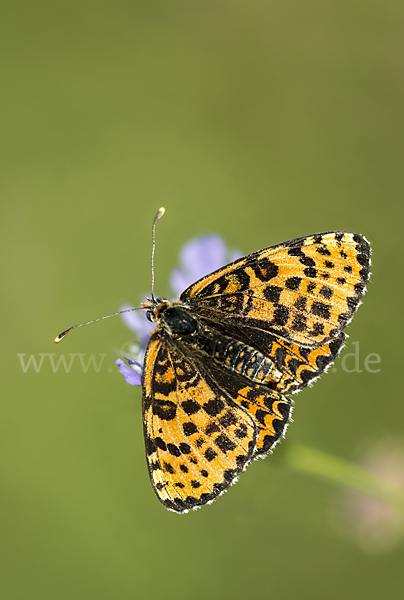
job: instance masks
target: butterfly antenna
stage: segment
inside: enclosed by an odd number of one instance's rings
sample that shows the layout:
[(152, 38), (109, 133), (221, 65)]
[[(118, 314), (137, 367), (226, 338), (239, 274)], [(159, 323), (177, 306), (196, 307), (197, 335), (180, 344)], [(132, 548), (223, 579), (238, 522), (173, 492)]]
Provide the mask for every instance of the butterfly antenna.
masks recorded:
[(127, 309), (114, 313), (110, 315), (104, 316), (100, 318), (76, 325), (69, 328), (58, 335), (54, 340), (55, 343), (59, 343), (70, 331), (81, 326), (89, 324), (121, 314), (134, 311), (137, 310), (144, 310), (144, 307), (137, 307), (135, 308)]
[(154, 291), (154, 265), (155, 243), (155, 229), (157, 221), (163, 216), (165, 212), (165, 208), (161, 207), (158, 211), (154, 219), (152, 229), (152, 244), (151, 267), (151, 274), (152, 278), (151, 283), (151, 298), (153, 302), (155, 302)]

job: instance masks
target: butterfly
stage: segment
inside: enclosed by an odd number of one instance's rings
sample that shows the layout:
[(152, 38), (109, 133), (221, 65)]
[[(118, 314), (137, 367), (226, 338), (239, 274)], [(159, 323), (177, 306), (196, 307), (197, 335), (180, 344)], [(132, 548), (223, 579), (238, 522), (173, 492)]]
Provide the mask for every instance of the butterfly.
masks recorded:
[(159, 500), (170, 510), (183, 513), (212, 502), (232, 484), (251, 461), (270, 452), (284, 434), (290, 420), (293, 402), (288, 395), (298, 392), (322, 374), (336, 358), (344, 343), (344, 328), (349, 324), (365, 292), (370, 273), (370, 245), (364, 237), (355, 233), (333, 231), (293, 239), (244, 256), (204, 277), (187, 288), (175, 302), (153, 296), (144, 306), (148, 319), (156, 324), (156, 330), (152, 332), (145, 353), (142, 385), (144, 434), (150, 479)]

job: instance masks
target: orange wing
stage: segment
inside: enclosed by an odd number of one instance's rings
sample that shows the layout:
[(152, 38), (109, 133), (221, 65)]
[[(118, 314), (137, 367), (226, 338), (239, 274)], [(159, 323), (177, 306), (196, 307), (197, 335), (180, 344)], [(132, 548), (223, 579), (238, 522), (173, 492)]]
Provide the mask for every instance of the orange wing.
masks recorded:
[(203, 278), (188, 288), (181, 294), (180, 301), (190, 306), (195, 314), (212, 322), (219, 322), (225, 327), (232, 326), (241, 330), (246, 327), (270, 333), (288, 342), (311, 348), (327, 343), (339, 336), (343, 328), (350, 322), (364, 292), (370, 273), (370, 246), (366, 239), (359, 234), (343, 232), (328, 232), (296, 239), (253, 253), (234, 262)]
[(276, 442), (282, 434), (288, 422), (291, 402), (273, 390), (252, 384), (240, 376), (218, 370), (182, 348), (161, 337), (161, 332), (157, 331), (152, 333), (145, 355), (143, 386), (143, 409), (146, 450), (151, 482), (160, 501), (168, 508), (177, 512), (186, 512), (212, 501), (227, 489), (249, 462), (259, 454), (266, 453)]

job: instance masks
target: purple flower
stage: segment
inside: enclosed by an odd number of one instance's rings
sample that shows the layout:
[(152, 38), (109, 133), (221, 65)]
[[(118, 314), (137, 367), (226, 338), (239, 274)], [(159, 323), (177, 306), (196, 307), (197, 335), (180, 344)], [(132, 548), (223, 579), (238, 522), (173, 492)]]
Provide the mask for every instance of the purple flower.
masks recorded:
[(142, 367), (141, 364), (126, 357), (125, 358), (130, 365), (136, 365), (140, 369), (140, 373), (124, 363), (121, 359), (117, 358), (115, 362), (119, 367), (120, 372), (124, 377), (126, 382), (131, 385), (140, 385), (142, 377), (141, 376), (141, 371)]
[[(213, 234), (207, 234), (195, 238), (184, 244), (180, 252), (179, 261), (179, 266), (173, 270), (170, 276), (170, 282), (173, 298), (177, 297), (190, 285), (211, 272), (238, 258), (242, 255), (240, 251), (228, 249), (225, 242), (220, 236)], [(125, 357), (130, 365), (136, 365), (141, 368), (145, 350), (151, 331), (155, 329), (155, 324), (147, 320), (145, 312), (138, 312), (123, 313), (121, 317), (126, 325), (136, 336), (136, 342), (130, 346), (130, 352), (136, 360)], [(126, 365), (120, 358), (115, 361), (125, 378), (126, 382), (132, 385), (141, 385), (141, 373)], [(124, 305), (121, 310), (133, 308), (129, 305)]]

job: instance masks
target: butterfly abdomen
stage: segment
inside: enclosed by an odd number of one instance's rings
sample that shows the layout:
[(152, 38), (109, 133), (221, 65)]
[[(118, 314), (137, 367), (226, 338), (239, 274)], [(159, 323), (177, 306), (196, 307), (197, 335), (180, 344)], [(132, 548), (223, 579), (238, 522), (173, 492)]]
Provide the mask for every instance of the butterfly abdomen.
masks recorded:
[(206, 333), (197, 337), (197, 346), (204, 351), (216, 362), (232, 371), (237, 373), (255, 382), (262, 384), (266, 384), (279, 381), (282, 375), (276, 368), (272, 360), (254, 348), (232, 338), (218, 334)]
[(216, 363), (253, 381), (260, 384), (267, 384), (280, 381), (282, 373), (277, 370), (273, 361), (254, 348), (230, 337), (215, 333), (208, 328), (204, 329), (202, 324), (183, 306), (174, 303), (157, 305), (158, 317), (159, 324), (170, 334), (174, 334), (188, 343), (208, 354)]

